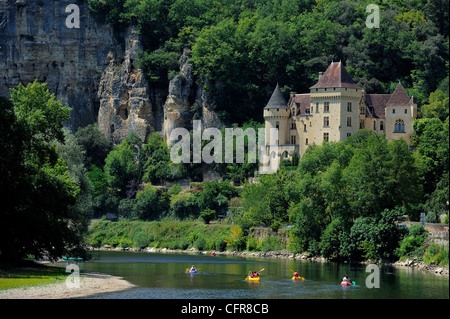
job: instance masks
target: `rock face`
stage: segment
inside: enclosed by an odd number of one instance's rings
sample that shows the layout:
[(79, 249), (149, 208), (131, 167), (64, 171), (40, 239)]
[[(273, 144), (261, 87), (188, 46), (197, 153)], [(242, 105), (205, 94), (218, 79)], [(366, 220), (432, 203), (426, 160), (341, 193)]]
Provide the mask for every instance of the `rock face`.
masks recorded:
[[(117, 46), (111, 26), (96, 23), (88, 13), (87, 1), (51, 0), (42, 0), (38, 1), (30, 0), (0, 0), (0, 95), (9, 96), (9, 88), (14, 88), (20, 83), (26, 85), (36, 79), (42, 82), (46, 82), (51, 92), (55, 94), (57, 99), (62, 99), (64, 104), (72, 108), (70, 127), (74, 129), (97, 121), (99, 102), (97, 98), (97, 87), (105, 66), (105, 60), (110, 50)], [(73, 3), (78, 4), (80, 11), (80, 28), (68, 28), (65, 21), (71, 13), (66, 13), (66, 7)]]
[(135, 132), (144, 140), (152, 131), (161, 130), (162, 106), (164, 96), (159, 98), (151, 99), (150, 96), (155, 95), (153, 91), (151, 93), (142, 71), (134, 66), (139, 51), (141, 47), (137, 33), (133, 29), (129, 29), (125, 37), (126, 44), (124, 51), (119, 47), (109, 53), (107, 58), (108, 63), (101, 77), (97, 95), (100, 102), (100, 107), (98, 117), (98, 122), (100, 130), (108, 136), (112, 137), (115, 143), (119, 143), (131, 132)]
[[(180, 72), (170, 82), (168, 89), (161, 90), (149, 87), (142, 71), (135, 66), (137, 55), (141, 47), (138, 34), (131, 28), (121, 34), (115, 34), (112, 27), (106, 24), (97, 23), (89, 13), (87, 0), (0, 0), (0, 96), (9, 96), (9, 89), (14, 88), (20, 83), (26, 85), (37, 79), (41, 82), (46, 82), (51, 92), (66, 105), (72, 108), (71, 119), (68, 125), (73, 131), (92, 123), (97, 123), (102, 132), (113, 139), (114, 143), (119, 143), (131, 132), (135, 132), (142, 138), (146, 138), (152, 131), (160, 131), (166, 138), (175, 127), (192, 128), (193, 115), (202, 120), (202, 127), (221, 127), (221, 123), (217, 115), (212, 109), (202, 85), (198, 85), (192, 71), (193, 65), (189, 62), (190, 50), (185, 50), (180, 59)], [(66, 21), (72, 12), (65, 9), (72, 4), (79, 6), (80, 28), (69, 28)]]
[(184, 128), (191, 130), (193, 126), (193, 119), (201, 120), (202, 128), (213, 127), (219, 128), (223, 125), (216, 113), (212, 110), (206, 93), (202, 81), (195, 81), (192, 70), (193, 66), (189, 59), (190, 57), (190, 49), (185, 49), (180, 59), (180, 72), (169, 82), (169, 90), (167, 98), (164, 104), (164, 135), (167, 141), (169, 141), (169, 137), (173, 129), (178, 128)]

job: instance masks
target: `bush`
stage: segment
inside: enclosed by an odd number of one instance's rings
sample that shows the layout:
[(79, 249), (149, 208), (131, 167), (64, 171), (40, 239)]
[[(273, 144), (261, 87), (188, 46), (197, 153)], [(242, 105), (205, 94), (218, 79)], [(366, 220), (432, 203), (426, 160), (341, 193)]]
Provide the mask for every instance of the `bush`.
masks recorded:
[(139, 228), (135, 230), (132, 237), (133, 246), (135, 247), (142, 248), (148, 247), (153, 238), (152, 237), (150, 234), (148, 234), (143, 230)]
[(247, 245), (246, 247), (247, 251), (252, 251), (256, 250), (258, 246), (258, 242), (256, 238), (252, 237), (249, 237), (247, 241)]
[(430, 223), (440, 223), (439, 215), (433, 212), (428, 212), (425, 217), (425, 222)]
[(206, 240), (204, 236), (201, 236), (195, 241), (194, 246), (197, 250), (202, 251), (206, 249), (206, 244), (207, 244)]
[(428, 248), (425, 253), (424, 256), (424, 262), (427, 264), (435, 264), (441, 266), (448, 266), (449, 264), (449, 248), (448, 246), (440, 245), (436, 243), (432, 243)]
[(428, 235), (428, 233), (422, 225), (412, 225), (408, 231), (408, 235), (404, 237), (400, 244), (400, 247), (395, 250), (395, 255), (401, 258), (405, 258), (417, 256), (423, 256), (424, 252), (424, 248), (423, 245), (425, 240)]
[(209, 224), (210, 221), (216, 219), (216, 210), (206, 209), (201, 212), (200, 213), (200, 218), (206, 223), (204, 224)]
[(224, 237), (221, 237), (217, 239), (214, 244), (214, 248), (215, 250), (220, 252), (225, 251), (227, 243), (226, 242)]
[(257, 250), (263, 251), (265, 252), (270, 251), (274, 251), (281, 250), (281, 245), (277, 237), (267, 237), (263, 239), (257, 247)]

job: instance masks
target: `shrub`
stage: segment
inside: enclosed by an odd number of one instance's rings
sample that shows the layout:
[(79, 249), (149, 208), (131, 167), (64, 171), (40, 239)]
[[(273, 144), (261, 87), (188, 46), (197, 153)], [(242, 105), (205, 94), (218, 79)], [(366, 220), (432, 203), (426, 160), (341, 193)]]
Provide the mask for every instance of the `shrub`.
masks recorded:
[(408, 231), (408, 235), (404, 237), (400, 244), (400, 247), (395, 250), (395, 255), (401, 258), (417, 256), (423, 256), (424, 252), (424, 248), (423, 245), (425, 240), (428, 235), (428, 233), (422, 225), (412, 225)]
[(432, 243), (425, 252), (424, 257), (424, 262), (427, 264), (435, 264), (441, 266), (445, 266), (449, 264), (449, 248), (448, 246), (440, 245), (436, 243)]
[(152, 236), (149, 234), (148, 234), (143, 230), (139, 228), (135, 230), (132, 237), (133, 246), (140, 248), (144, 248), (149, 246), (149, 245), (152, 240)]
[(204, 236), (201, 236), (195, 241), (194, 246), (197, 250), (202, 251), (206, 249), (206, 240)]
[(217, 239), (214, 244), (214, 249), (221, 252), (225, 250), (227, 244), (224, 237), (221, 237)]
[(252, 251), (256, 250), (258, 246), (258, 242), (256, 238), (252, 237), (249, 237), (247, 241), (247, 245), (246, 247), (247, 251)]
[(274, 251), (281, 250), (281, 245), (277, 237), (266, 237), (261, 241), (257, 247), (257, 250), (260, 250), (265, 252), (270, 251)]
[(204, 224), (209, 224), (210, 221), (215, 219), (216, 217), (216, 211), (211, 209), (206, 209), (201, 212), (200, 213), (200, 218), (206, 223)]

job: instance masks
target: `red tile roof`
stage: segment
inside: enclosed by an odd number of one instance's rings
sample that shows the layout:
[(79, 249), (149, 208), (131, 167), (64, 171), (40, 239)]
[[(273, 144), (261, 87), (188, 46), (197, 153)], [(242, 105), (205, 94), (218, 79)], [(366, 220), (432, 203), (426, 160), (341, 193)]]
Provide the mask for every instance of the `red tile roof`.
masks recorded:
[(385, 118), (385, 107), (391, 96), (391, 94), (366, 94), (365, 97), (365, 103), (367, 107), (367, 114), (365, 114), (369, 117), (380, 118)]
[(297, 108), (297, 114), (295, 115), (303, 114), (307, 114), (306, 110), (308, 109), (308, 113), (309, 115), (310, 103), (310, 94), (308, 93), (304, 94), (295, 94), (295, 95), (291, 101), (290, 103), (294, 102), (297, 104), (295, 105)]
[(410, 100), (411, 100), (401, 83), (399, 81), (399, 83), (394, 91), (391, 96), (389, 100), (386, 104), (386, 106), (406, 106), (410, 105)]

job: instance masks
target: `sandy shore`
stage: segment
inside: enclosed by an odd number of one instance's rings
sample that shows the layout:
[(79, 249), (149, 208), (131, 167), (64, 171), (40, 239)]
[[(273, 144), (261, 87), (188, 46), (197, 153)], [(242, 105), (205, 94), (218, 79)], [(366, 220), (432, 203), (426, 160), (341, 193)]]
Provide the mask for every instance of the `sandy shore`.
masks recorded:
[(80, 273), (80, 283), (78, 288), (67, 288), (65, 281), (61, 283), (38, 286), (23, 288), (16, 288), (5, 290), (0, 290), (0, 299), (61, 299), (85, 297), (94, 294), (124, 290), (131, 288), (136, 286), (121, 278), (99, 273)]

